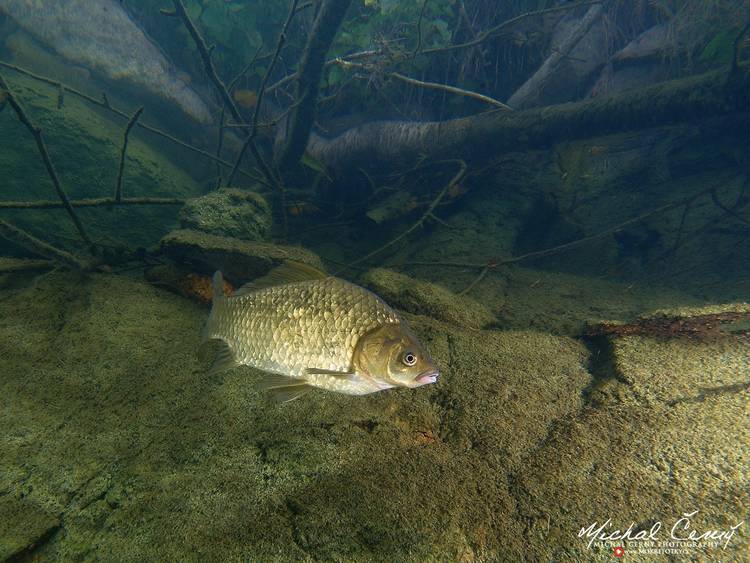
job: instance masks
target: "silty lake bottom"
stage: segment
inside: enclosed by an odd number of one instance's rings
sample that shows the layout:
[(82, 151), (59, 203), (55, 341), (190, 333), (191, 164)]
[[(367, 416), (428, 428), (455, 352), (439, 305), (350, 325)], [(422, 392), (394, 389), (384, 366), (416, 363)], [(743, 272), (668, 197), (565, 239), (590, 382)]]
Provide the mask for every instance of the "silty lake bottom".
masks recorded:
[[(750, 3), (705, 1), (587, 3), (479, 0), (410, 2), (319, 0), (309, 5), (295, 2), (52, 0), (41, 9), (29, 0), (0, 1), (0, 561), (215, 561), (459, 561), (744, 560), (750, 557), (750, 74)], [(222, 271), (226, 295), (291, 263), (308, 272), (318, 269), (368, 289), (396, 311), (441, 374), (417, 373), (424, 383), (356, 396), (316, 388), (290, 402), (275, 402), (267, 374), (249, 366), (210, 370), (220, 344), (200, 339), (211, 309), (213, 273)], [(350, 334), (350, 311), (314, 302), (292, 304), (289, 319), (317, 310), (327, 334)], [(278, 333), (255, 338), (255, 347), (324, 356), (329, 347)]]

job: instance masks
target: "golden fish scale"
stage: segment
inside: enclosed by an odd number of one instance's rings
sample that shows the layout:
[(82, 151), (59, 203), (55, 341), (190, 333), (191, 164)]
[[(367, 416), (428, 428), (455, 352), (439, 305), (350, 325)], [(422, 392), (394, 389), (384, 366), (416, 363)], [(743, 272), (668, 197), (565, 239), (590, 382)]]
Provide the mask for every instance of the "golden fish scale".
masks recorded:
[(355, 347), (359, 338), (371, 330), (387, 323), (400, 323), (399, 318), (393, 310), (374, 294), (360, 287), (340, 279), (332, 278), (293, 283), (264, 289), (225, 300), (216, 316), (211, 336), (220, 336), (227, 341), (238, 362), (272, 372), (293, 376), (304, 376), (307, 368), (345, 372), (350, 370)]

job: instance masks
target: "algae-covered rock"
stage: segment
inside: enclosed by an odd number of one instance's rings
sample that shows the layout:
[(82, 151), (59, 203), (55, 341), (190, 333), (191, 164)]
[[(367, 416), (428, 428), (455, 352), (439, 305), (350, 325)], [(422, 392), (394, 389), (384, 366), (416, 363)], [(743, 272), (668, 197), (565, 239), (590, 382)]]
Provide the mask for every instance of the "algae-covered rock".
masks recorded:
[(364, 273), (361, 282), (371, 289), (394, 307), (416, 314), (429, 316), (459, 326), (474, 328), (481, 328), (494, 322), (495, 318), (486, 308), (469, 297), (457, 295), (437, 284), (415, 279), (403, 274), (382, 268), (376, 268)]
[(162, 251), (171, 258), (179, 262), (187, 263), (198, 271), (209, 275), (220, 269), (227, 278), (236, 284), (264, 275), (272, 268), (287, 260), (305, 263), (320, 269), (324, 269), (319, 257), (312, 252), (301, 247), (279, 245), (266, 242), (250, 242), (228, 237), (213, 235), (190, 229), (174, 230), (161, 240)]
[[(528, 516), (544, 541), (532, 542), (529, 559), (560, 559), (563, 553), (572, 560), (591, 560), (612, 555), (612, 546), (600, 543), (587, 547), (590, 537), (577, 539), (577, 532), (597, 522), (595, 529), (611, 518), (610, 532), (633, 525), (633, 534), (660, 523), (654, 547), (662, 557), (671, 554), (680, 559), (703, 560), (745, 559), (750, 547), (750, 539), (743, 529), (750, 501), (750, 475), (746, 469), (750, 460), (750, 431), (747, 423), (750, 400), (750, 348), (746, 335), (728, 335), (704, 340), (689, 337), (653, 338), (639, 336), (609, 337), (607, 345), (596, 351), (594, 364), (597, 381), (587, 393), (589, 401), (577, 419), (552, 431), (548, 440), (519, 475), (520, 513)], [(678, 538), (688, 538), (691, 532), (696, 536), (711, 530), (724, 534), (720, 541), (675, 542), (671, 536), (674, 525)], [(627, 554), (649, 556), (645, 542), (623, 542)], [(717, 306), (704, 309), (691, 308), (695, 315), (717, 311)]]
[(183, 228), (199, 230), (207, 233), (251, 241), (262, 240), (266, 238), (270, 230), (272, 222), (271, 215), (271, 210), (265, 198), (256, 192), (227, 188), (222, 188), (204, 196), (188, 200), (180, 212), (180, 220)]
[(260, 373), (242, 368), (217, 376), (207, 375), (207, 363), (196, 351), (206, 310), (136, 280), (97, 274), (84, 279), (55, 272), (21, 293), (0, 300), (0, 353), (5, 361), (0, 386), (0, 494), (60, 515), (62, 529), (34, 549), (34, 556), (47, 559), (113, 558), (123, 560), (241, 559), (287, 561), (300, 559), (351, 560), (457, 559), (468, 554), (493, 558), (502, 551), (520, 554), (524, 547), (511, 537), (524, 531), (513, 510), (514, 501), (504, 476), (542, 441), (555, 421), (574, 415), (581, 406), (581, 391), (588, 383), (585, 348), (573, 340), (534, 333), (461, 332), (421, 317), (412, 319), (412, 326), (433, 353), (442, 370), (441, 382), (418, 390), (398, 389), (361, 398), (316, 391), (301, 400), (280, 407), (253, 389)]
[[(640, 341), (613, 347), (615, 373), (608, 372), (604, 349), (590, 353), (580, 341), (529, 331), (470, 331), (421, 316), (408, 316), (411, 326), (442, 369), (439, 383), (414, 389), (394, 389), (358, 398), (316, 390), (292, 404), (277, 405), (253, 388), (264, 375), (246, 367), (211, 376), (197, 349), (206, 309), (135, 279), (113, 275), (54, 272), (12, 292), (0, 293), (0, 357), (4, 358), (0, 392), (0, 545), (5, 552), (41, 560), (228, 560), (443, 561), (556, 560), (599, 561), (611, 555), (611, 548), (587, 545), (579, 530), (611, 517), (620, 529), (663, 522), (663, 535), (685, 511), (700, 511), (691, 519), (695, 529), (727, 529), (743, 519), (748, 511), (750, 440), (745, 422), (750, 389), (741, 386), (748, 349), (737, 334), (721, 344)], [(687, 548), (686, 558), (742, 560), (749, 546), (742, 527), (725, 548)], [(714, 392), (700, 394), (701, 386), (712, 386)]]

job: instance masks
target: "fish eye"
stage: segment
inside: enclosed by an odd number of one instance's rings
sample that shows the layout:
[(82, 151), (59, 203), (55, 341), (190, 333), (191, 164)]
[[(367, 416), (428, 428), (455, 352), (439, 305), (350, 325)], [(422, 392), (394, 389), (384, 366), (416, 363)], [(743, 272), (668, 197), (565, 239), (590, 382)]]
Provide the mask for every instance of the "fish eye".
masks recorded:
[(410, 367), (415, 365), (417, 361), (417, 358), (415, 354), (411, 352), (407, 352), (402, 356), (402, 361), (405, 365)]

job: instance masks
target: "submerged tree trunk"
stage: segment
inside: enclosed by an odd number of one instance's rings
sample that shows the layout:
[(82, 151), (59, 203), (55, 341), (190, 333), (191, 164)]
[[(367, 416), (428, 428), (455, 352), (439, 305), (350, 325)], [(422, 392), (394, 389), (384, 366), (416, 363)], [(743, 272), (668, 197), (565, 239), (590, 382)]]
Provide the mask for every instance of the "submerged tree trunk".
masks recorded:
[(282, 169), (294, 167), (303, 154), (311, 132), (319, 89), (319, 85), (327, 54), (352, 0), (325, 0), (321, 3), (303, 54), (296, 80), (296, 101), (288, 123), (288, 130), (275, 160), (278, 167)]
[(620, 131), (647, 128), (682, 121), (706, 118), (750, 109), (750, 66), (744, 65), (733, 72), (719, 71), (668, 82), (614, 96), (514, 112), (494, 112), (440, 122), (375, 122), (351, 129), (331, 140), (312, 134), (307, 147), (308, 153), (336, 173), (362, 168), (371, 170), (407, 166), (426, 156), (431, 159), (458, 158), (477, 162), (501, 153), (547, 147), (559, 141), (591, 137)]

